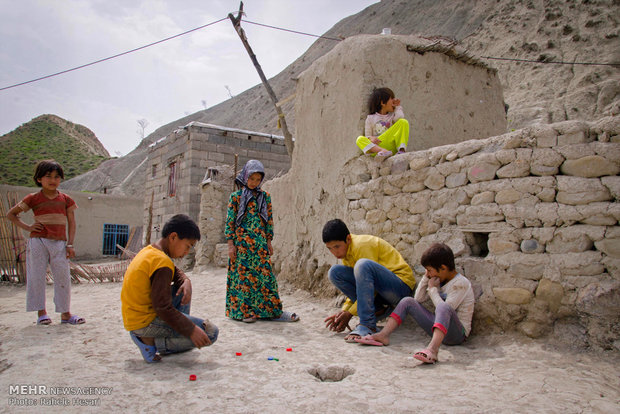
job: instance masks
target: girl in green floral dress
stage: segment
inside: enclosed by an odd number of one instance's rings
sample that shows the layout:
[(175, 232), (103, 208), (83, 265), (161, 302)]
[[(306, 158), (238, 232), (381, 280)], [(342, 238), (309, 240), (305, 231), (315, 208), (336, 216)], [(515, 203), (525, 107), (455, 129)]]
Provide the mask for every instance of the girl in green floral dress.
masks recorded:
[(241, 320), (249, 323), (261, 319), (276, 321), (291, 322), (300, 320), (296, 314), (284, 311), (279, 297), (277, 281), (272, 271), (270, 256), (274, 253), (271, 241), (273, 237), (273, 225), (271, 199), (268, 193), (259, 188), (265, 176), (261, 161), (249, 160), (235, 180), (240, 189), (232, 193), (229, 200), (225, 231), (228, 247), (229, 257), (226, 299), (226, 316), (236, 320)]

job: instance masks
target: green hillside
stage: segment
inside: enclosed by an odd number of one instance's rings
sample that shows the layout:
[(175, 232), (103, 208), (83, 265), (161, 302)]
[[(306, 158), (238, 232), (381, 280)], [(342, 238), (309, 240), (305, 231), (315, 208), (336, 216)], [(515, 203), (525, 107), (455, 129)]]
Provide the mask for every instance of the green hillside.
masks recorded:
[(0, 184), (35, 186), (32, 176), (37, 162), (44, 159), (54, 159), (60, 163), (63, 168), (66, 180), (96, 168), (103, 161), (110, 158), (96, 138), (93, 132), (81, 125), (74, 124), (53, 115), (43, 115), (32, 120), (0, 138)]

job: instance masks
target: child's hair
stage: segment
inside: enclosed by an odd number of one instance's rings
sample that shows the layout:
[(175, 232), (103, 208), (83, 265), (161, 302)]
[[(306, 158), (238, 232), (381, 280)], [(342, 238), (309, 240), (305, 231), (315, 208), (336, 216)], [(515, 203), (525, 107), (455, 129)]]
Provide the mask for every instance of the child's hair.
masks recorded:
[(199, 228), (193, 220), (189, 216), (182, 214), (177, 214), (169, 219), (164, 225), (162, 232), (162, 237), (165, 238), (172, 233), (176, 232), (180, 239), (187, 239), (200, 240), (201, 237)]
[(346, 241), (347, 237), (350, 233), (346, 225), (342, 220), (338, 219), (334, 219), (327, 222), (324, 226), (322, 233), (322, 238), (324, 243), (327, 243), (331, 241)]
[(43, 160), (39, 162), (35, 168), (35, 172), (33, 176), (33, 180), (37, 186), (42, 187), (42, 184), (38, 180), (45, 176), (47, 173), (51, 173), (52, 171), (56, 171), (61, 178), (64, 179), (64, 173), (62, 168), (59, 163), (54, 160), (50, 159), (51, 160)]
[(388, 88), (375, 88), (369, 97), (368, 102), (369, 114), (373, 114), (380, 111), (382, 104), (385, 104), (390, 98), (394, 98), (395, 96), (394, 92)]
[(443, 243), (434, 243), (424, 252), (421, 258), (421, 263), (423, 267), (432, 267), (438, 271), (443, 264), (450, 270), (454, 270), (455, 266), (454, 255), (450, 247)]

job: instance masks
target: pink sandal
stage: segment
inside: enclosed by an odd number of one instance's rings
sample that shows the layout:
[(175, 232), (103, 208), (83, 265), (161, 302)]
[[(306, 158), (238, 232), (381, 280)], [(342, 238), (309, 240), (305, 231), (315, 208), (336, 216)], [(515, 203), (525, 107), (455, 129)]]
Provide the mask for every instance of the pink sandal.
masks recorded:
[(420, 351), (415, 352), (414, 357), (414, 358), (423, 362), (427, 364), (433, 364), (437, 362), (438, 362), (437, 355), (438, 354), (433, 354), (433, 352), (429, 349), (427, 348)]

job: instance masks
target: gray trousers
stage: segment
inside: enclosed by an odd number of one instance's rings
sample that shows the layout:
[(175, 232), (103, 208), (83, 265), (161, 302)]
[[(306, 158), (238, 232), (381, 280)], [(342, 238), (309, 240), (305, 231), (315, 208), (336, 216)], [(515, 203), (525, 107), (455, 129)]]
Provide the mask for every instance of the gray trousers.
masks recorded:
[(69, 262), (66, 256), (66, 241), (41, 238), (31, 238), (28, 240), (26, 261), (27, 281), (27, 298), (26, 305), (27, 311), (37, 311), (46, 309), (46, 276), (48, 263), (54, 279), (54, 295), (55, 311), (59, 313), (70, 312), (70, 296), (71, 278), (69, 268)]

